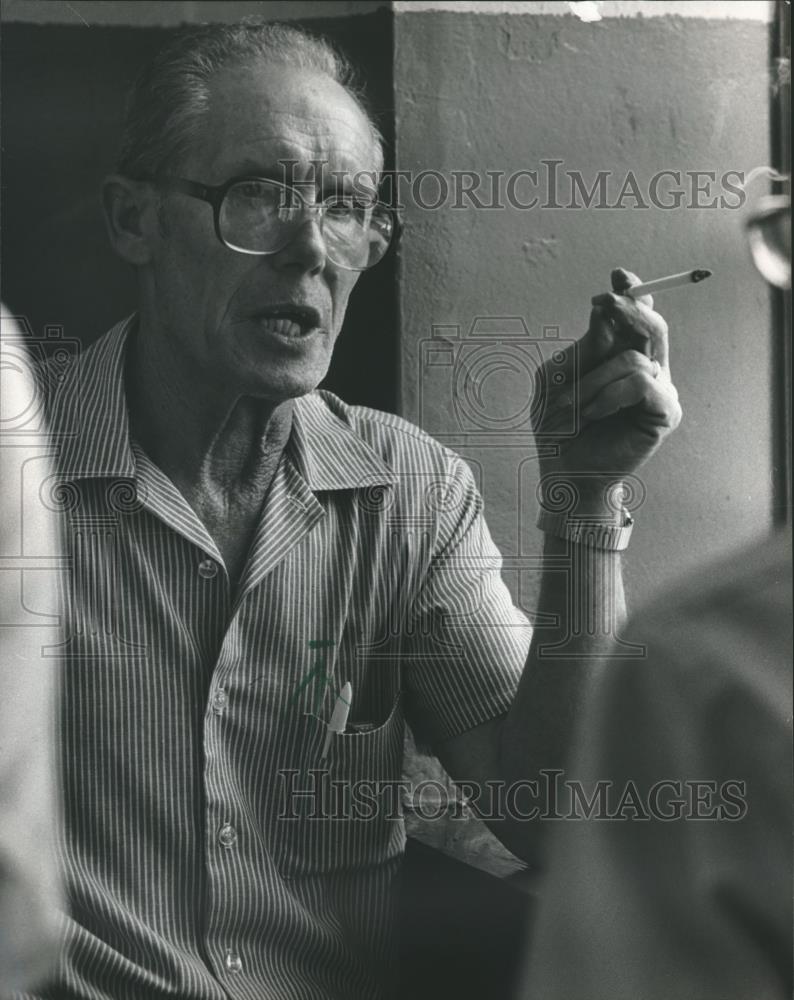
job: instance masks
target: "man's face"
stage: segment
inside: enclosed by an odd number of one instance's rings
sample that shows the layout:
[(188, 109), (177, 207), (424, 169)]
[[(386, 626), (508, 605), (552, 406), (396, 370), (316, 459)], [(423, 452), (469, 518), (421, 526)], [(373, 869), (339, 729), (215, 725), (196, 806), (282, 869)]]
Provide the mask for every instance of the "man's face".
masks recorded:
[[(169, 194), (165, 205), (166, 227), (155, 239), (150, 274), (155, 320), (172, 341), (199, 391), (252, 396), (278, 401), (310, 392), (325, 376), (358, 272), (343, 269), (328, 260), (317, 220), (307, 217), (290, 243), (276, 254), (248, 256), (225, 247), (215, 236), (211, 205), (183, 194)], [(367, 121), (344, 89), (325, 76), (257, 62), (223, 69), (210, 84), (211, 101), (200, 142), (181, 172), (182, 177), (211, 186), (244, 175), (284, 179), (283, 162), (293, 161), (292, 177), (309, 202), (339, 189), (339, 177), (376, 169), (376, 153)], [(298, 334), (286, 322), (275, 323), (272, 314), (292, 304), (316, 310), (317, 325)], [(324, 164), (322, 173), (311, 162)], [(319, 190), (323, 180), (329, 190)]]

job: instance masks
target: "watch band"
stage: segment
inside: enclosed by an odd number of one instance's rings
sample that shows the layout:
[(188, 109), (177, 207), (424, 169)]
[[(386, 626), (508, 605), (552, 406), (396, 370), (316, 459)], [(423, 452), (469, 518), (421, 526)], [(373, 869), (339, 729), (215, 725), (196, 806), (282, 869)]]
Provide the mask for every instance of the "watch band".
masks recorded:
[(567, 513), (552, 513), (541, 508), (537, 520), (537, 526), (544, 532), (577, 544), (608, 551), (623, 551), (628, 547), (634, 524), (634, 520), (628, 511), (623, 508), (623, 525), (607, 524), (595, 517), (573, 518)]

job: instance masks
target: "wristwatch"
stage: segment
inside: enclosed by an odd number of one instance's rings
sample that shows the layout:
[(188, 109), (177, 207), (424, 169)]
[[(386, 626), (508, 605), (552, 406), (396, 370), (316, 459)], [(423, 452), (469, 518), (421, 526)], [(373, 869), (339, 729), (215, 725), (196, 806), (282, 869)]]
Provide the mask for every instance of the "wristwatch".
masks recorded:
[(596, 517), (584, 518), (571, 517), (567, 512), (557, 513), (549, 512), (541, 508), (537, 520), (537, 527), (547, 533), (574, 543), (597, 549), (611, 551), (624, 551), (628, 546), (633, 529), (634, 521), (627, 509), (622, 509), (623, 523), (619, 525), (605, 523)]

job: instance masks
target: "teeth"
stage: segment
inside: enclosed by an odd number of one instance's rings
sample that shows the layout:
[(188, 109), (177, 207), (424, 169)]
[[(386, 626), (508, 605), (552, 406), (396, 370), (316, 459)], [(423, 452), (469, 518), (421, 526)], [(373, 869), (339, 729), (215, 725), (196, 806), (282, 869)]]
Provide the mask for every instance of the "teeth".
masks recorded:
[(267, 332), (278, 334), (283, 336), (296, 337), (301, 335), (301, 326), (297, 323), (288, 318), (264, 318), (263, 325)]

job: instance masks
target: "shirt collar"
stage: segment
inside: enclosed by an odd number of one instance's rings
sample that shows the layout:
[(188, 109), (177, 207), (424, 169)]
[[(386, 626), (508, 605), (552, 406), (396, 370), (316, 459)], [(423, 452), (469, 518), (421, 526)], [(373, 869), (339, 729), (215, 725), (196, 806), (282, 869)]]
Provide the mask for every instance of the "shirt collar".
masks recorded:
[[(60, 387), (53, 400), (53, 426), (68, 427), (68, 432), (58, 438), (61, 474), (66, 478), (135, 477), (136, 464), (131, 445), (124, 376), (127, 343), (138, 319), (134, 314), (119, 323), (81, 355), (70, 378)], [(315, 391), (296, 400), (291, 435), (285, 451), (312, 491), (365, 488), (397, 481), (394, 472), (370, 445), (362, 439), (343, 417), (343, 404), (338, 415), (321, 393)]]
[(292, 433), (287, 449), (296, 467), (313, 491), (365, 488), (397, 482), (395, 473), (370, 445), (339, 415), (331, 408), (330, 401), (317, 391), (297, 399), (294, 411)]
[(70, 479), (111, 477), (134, 478), (135, 464), (130, 444), (128, 415), (124, 386), (124, 366), (128, 336), (137, 318), (133, 315), (117, 324), (103, 337), (80, 355), (71, 373), (57, 386), (51, 401), (51, 426), (56, 429), (56, 443), (59, 448), (59, 468), (62, 475)]

